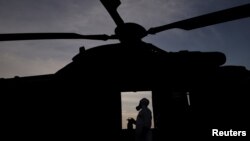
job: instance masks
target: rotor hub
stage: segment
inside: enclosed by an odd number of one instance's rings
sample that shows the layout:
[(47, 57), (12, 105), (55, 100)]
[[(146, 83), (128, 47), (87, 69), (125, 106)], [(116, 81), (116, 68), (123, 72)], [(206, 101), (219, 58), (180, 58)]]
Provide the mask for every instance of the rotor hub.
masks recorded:
[(115, 33), (118, 37), (121, 42), (129, 42), (140, 41), (143, 37), (147, 36), (147, 32), (145, 28), (138, 24), (134, 23), (126, 23), (122, 25), (117, 27), (115, 30)]

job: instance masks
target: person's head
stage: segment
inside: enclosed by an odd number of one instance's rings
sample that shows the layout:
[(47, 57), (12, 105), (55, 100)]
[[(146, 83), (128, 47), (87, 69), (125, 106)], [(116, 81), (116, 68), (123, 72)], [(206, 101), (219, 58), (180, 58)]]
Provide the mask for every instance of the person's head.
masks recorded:
[(138, 111), (143, 107), (145, 106), (146, 108), (149, 104), (149, 100), (146, 98), (142, 98), (139, 103), (139, 104), (136, 108)]

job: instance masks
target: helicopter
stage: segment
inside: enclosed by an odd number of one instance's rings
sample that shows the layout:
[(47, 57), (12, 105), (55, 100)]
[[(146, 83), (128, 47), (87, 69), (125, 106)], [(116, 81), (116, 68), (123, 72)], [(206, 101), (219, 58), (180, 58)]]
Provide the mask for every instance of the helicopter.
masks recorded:
[[(221, 52), (195, 52), (183, 51), (175, 53), (165, 51), (151, 44), (141, 41), (144, 37), (171, 29), (179, 28), (185, 30), (190, 30), (220, 23), (250, 17), (250, 4), (240, 6), (192, 18), (153, 28), (147, 29), (136, 23), (125, 23), (116, 9), (122, 3), (118, 0), (100, 0), (116, 24), (115, 35), (83, 35), (75, 33), (34, 33), (0, 34), (0, 41), (34, 40), (47, 39), (80, 39), (103, 40), (119, 40), (121, 43), (104, 45), (88, 49), (81, 47), (79, 53), (71, 60), (74, 60), (54, 74), (12, 78), (0, 80), (0, 84), (2, 92), (1, 97), (3, 106), (2, 111), (4, 122), (2, 127), (6, 136), (15, 138), (36, 139), (41, 138), (66, 139), (90, 138), (94, 140), (99, 138), (124, 140), (124, 133), (121, 129), (121, 92), (132, 91), (152, 91), (155, 125), (153, 140), (164, 140), (170, 137), (187, 136), (211, 136), (211, 129), (216, 128), (223, 130), (247, 130), (246, 124), (249, 118), (247, 113), (249, 105), (247, 96), (250, 92), (249, 86), (250, 82), (250, 71), (242, 66), (224, 66), (227, 57)], [(191, 105), (187, 101), (187, 94), (190, 95)], [(100, 116), (99, 110), (104, 112), (106, 116)]]

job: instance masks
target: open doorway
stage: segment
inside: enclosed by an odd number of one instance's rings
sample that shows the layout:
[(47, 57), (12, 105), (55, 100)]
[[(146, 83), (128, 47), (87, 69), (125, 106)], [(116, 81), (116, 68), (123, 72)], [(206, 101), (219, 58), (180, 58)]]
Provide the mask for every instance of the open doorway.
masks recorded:
[[(153, 113), (152, 102), (152, 91), (138, 91), (136, 92), (121, 92), (122, 110), (122, 129), (127, 129), (127, 125), (128, 121), (129, 118), (133, 118), (136, 119), (138, 112), (136, 109), (136, 106), (138, 106), (139, 102), (142, 98), (147, 98), (150, 102), (148, 107), (152, 112), (152, 117), (154, 117)], [(151, 128), (154, 128), (154, 119), (152, 119), (152, 124)], [(135, 126), (134, 127), (135, 129)]]

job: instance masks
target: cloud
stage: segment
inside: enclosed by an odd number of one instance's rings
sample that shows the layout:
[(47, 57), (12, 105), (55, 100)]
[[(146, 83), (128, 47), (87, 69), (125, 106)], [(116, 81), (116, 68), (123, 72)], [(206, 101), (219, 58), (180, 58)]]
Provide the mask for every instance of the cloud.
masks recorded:
[[(66, 62), (63, 60), (58, 60), (51, 58), (47, 59), (35, 58), (35, 57), (31, 59), (21, 56), (7, 53), (1, 53), (0, 56), (0, 65), (1, 63), (0, 72), (0, 76), (4, 76), (6, 78), (17, 76), (21, 76), (38, 75), (47, 74), (52, 73), (64, 66), (67, 62)], [(7, 60), (9, 61), (4, 61)]]
[[(3, 3), (1, 7), (1, 12), (0, 16), (3, 22), (1, 28), (1, 32), (57, 32), (61, 32), (74, 30), (74, 25), (80, 22), (84, 24), (85, 21), (88, 21), (88, 17), (87, 19), (86, 16), (91, 10), (93, 6), (92, 2), (84, 3), (78, 0), (71, 1), (67, 0), (62, 1), (54, 0), (39, 0), (35, 2), (31, 0), (16, 1), (12, 1)], [(6, 31), (4, 27), (9, 27)]]

